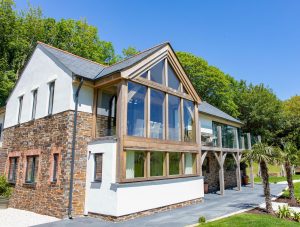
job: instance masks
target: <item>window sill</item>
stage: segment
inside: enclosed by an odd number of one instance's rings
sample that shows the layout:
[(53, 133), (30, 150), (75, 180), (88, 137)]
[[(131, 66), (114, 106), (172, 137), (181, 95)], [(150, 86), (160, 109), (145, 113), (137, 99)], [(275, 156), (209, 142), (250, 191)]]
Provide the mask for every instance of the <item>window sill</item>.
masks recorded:
[(16, 185), (16, 182), (10, 181), (7, 182), (13, 187)]
[(36, 187), (36, 183), (25, 183), (24, 182), (23, 187), (28, 188), (30, 188), (35, 189)]

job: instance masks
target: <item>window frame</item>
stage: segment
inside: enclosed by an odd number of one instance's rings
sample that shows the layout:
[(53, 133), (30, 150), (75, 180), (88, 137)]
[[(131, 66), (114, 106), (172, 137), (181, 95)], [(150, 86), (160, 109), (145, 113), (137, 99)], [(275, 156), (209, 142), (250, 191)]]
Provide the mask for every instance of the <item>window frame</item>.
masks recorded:
[[(26, 166), (25, 179), (25, 183), (28, 184), (35, 184), (37, 181), (38, 174), (39, 168), (39, 155), (29, 155), (27, 156), (26, 157)], [(27, 179), (29, 168), (28, 169), (29, 159), (32, 158), (33, 158), (33, 163), (31, 167), (31, 173), (30, 180)]]
[(55, 183), (58, 181), (58, 172), (59, 162), (60, 154), (58, 153), (53, 153), (53, 162), (52, 173), (52, 177), (51, 181)]
[(52, 115), (53, 113), (54, 100), (55, 90), (55, 81), (55, 80), (48, 83), (49, 89), (49, 93), (48, 108), (48, 115)]
[[(156, 151), (134, 150), (125, 150), (125, 155), (126, 157), (126, 152), (130, 151), (137, 152), (145, 152), (144, 169), (144, 177), (139, 177), (127, 178), (125, 173), (125, 178), (121, 181), (124, 182), (138, 182), (143, 181), (160, 180), (167, 179), (182, 178), (195, 176), (199, 176), (197, 158), (198, 153), (194, 151), (189, 152), (175, 151)], [(151, 176), (151, 162), (150, 164), (151, 157), (151, 153), (153, 152), (159, 152), (163, 153), (164, 157), (163, 164), (163, 175), (157, 176)], [(179, 174), (175, 174), (171, 175), (169, 169), (170, 171), (170, 158), (169, 154), (172, 153), (180, 153), (180, 159), (179, 166), (180, 164), (179, 170)], [(192, 154), (192, 157), (194, 154), (193, 165), (193, 170), (195, 170), (195, 172), (190, 174), (186, 174), (185, 171), (185, 164), (184, 155), (187, 153)], [(125, 171), (126, 173), (126, 171), (127, 163), (125, 163)]]
[(34, 89), (33, 91), (32, 89), (32, 109), (31, 120), (35, 120), (36, 113), (37, 103), (38, 89)]
[[(17, 180), (17, 174), (19, 161), (19, 157), (9, 157), (9, 163), (8, 178), (8, 182), (11, 183), (15, 184)], [(11, 163), (13, 159), (14, 161), (13, 170), (11, 167)], [(11, 171), (13, 171), (12, 176), (13, 174), (13, 179), (10, 179)]]
[[(102, 182), (103, 172), (103, 153), (94, 153), (94, 165), (93, 180), (95, 182)], [(100, 164), (98, 163), (97, 162), (97, 158), (95, 157), (101, 157), (100, 168), (101, 166), (101, 175), (98, 179), (97, 176), (97, 164)]]
[(24, 96), (24, 95), (18, 97), (19, 102), (18, 115), (17, 123), (20, 124), (21, 123), (22, 111)]

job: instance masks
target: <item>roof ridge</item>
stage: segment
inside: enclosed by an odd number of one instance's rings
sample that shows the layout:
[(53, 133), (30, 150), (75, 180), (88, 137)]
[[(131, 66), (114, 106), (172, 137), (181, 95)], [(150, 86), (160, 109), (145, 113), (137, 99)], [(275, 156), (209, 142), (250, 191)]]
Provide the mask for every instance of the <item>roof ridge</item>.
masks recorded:
[(44, 45), (48, 47), (62, 52), (73, 56), (81, 59), (92, 63), (95, 64), (99, 65), (103, 67), (109, 67), (109, 66), (96, 62), (80, 56), (76, 55), (72, 53), (58, 48), (48, 44), (44, 43), (40, 41), (37, 41), (38, 44)]
[(164, 42), (162, 43), (161, 43), (152, 47), (142, 51), (136, 54), (122, 60), (113, 64), (108, 66), (109, 67), (110, 67), (123, 62), (139, 55), (145, 52), (160, 46), (166, 44), (170, 42)]

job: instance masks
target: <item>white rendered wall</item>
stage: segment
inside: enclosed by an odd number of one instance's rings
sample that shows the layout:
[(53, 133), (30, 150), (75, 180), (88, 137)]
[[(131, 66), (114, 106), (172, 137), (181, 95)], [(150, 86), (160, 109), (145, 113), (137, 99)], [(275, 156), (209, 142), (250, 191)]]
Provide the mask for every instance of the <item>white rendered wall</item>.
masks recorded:
[[(116, 184), (116, 141), (97, 141), (88, 145), (87, 171), (86, 186), (85, 214), (91, 213), (95, 213), (116, 216), (120, 216), (141, 211), (160, 207), (198, 198), (204, 197), (203, 184), (203, 179), (199, 177), (183, 178), (134, 183)], [(94, 153), (103, 153), (102, 183), (94, 182)]]
[(139, 183), (132, 183), (138, 186), (131, 186), (128, 183), (126, 186), (122, 186), (117, 189), (118, 207), (117, 215), (115, 216), (120, 216), (141, 211), (178, 203), (190, 200), (204, 197), (204, 192), (203, 179), (197, 178), (182, 178), (149, 182), (143, 186), (143, 182)]
[[(55, 80), (55, 86), (53, 108), (53, 114), (75, 109), (74, 95), (78, 85), (73, 85), (72, 76), (72, 72), (50, 55), (44, 51), (41, 47), (37, 46), (31, 58), (21, 76), (7, 103), (6, 108), (5, 128), (13, 126), (17, 124), (19, 105), (19, 97), (23, 95), (23, 104), (20, 124), (22, 123), (30, 121), (32, 116), (32, 107), (33, 101), (32, 92), (34, 89), (38, 89), (37, 99), (36, 114), (35, 119), (43, 118), (48, 115), (49, 88), (48, 83)], [(93, 94), (93, 88), (85, 86), (82, 86), (79, 98), (79, 103), (78, 110), (90, 113), (92, 112)]]
[(65, 111), (65, 110), (69, 109), (72, 92), (72, 81), (71, 72), (65, 68), (58, 62), (51, 58), (50, 58), (38, 45), (21, 76), (7, 103), (6, 108), (5, 128), (16, 125), (17, 123), (19, 107), (19, 97), (23, 95), (23, 104), (20, 124), (31, 120), (32, 112), (32, 102), (33, 104), (32, 90), (36, 89), (38, 88), (36, 112), (36, 119), (42, 118), (48, 115), (49, 86), (49, 82), (55, 80), (54, 102), (53, 109), (53, 114)]
[[(98, 141), (88, 145), (87, 171), (86, 184), (85, 214), (86, 213), (90, 212), (111, 215), (115, 215), (117, 208), (117, 195), (115, 191), (111, 189), (111, 184), (116, 182), (116, 147), (117, 145), (115, 141)], [(103, 153), (103, 160), (102, 179), (102, 183), (94, 183), (94, 153)]]

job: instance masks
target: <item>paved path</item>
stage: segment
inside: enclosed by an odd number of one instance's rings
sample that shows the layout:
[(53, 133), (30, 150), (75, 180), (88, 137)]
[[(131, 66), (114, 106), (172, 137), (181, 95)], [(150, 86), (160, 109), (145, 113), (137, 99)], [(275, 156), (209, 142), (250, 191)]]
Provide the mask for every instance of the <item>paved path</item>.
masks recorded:
[[(57, 222), (41, 225), (38, 227), (120, 227), (130, 227), (134, 226), (143, 227), (161, 226), (180, 227), (197, 223), (199, 216), (205, 216), (207, 220), (212, 219), (250, 208), (255, 207), (264, 202), (263, 191), (261, 185), (255, 185), (254, 189), (247, 187), (243, 187), (241, 192), (234, 190), (226, 190), (224, 197), (217, 194), (208, 194), (206, 195), (203, 203), (159, 213), (152, 215), (135, 219), (120, 223), (113, 223), (93, 218), (86, 217), (69, 220), (68, 219)], [(272, 195), (276, 196), (287, 186), (283, 184), (271, 184), (271, 191)]]

